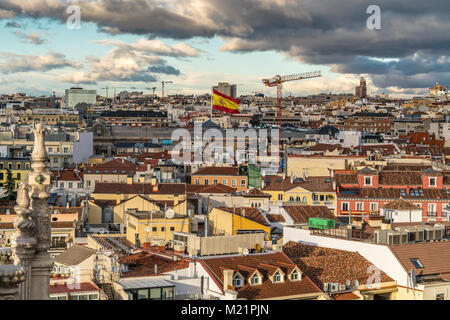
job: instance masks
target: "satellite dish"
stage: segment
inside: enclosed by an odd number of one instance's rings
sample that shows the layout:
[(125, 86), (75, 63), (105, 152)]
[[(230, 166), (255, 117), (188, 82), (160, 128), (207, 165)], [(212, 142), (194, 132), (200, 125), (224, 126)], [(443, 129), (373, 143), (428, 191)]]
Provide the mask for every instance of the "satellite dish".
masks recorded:
[(166, 212), (166, 217), (167, 219), (171, 219), (175, 217), (175, 211), (172, 209), (168, 209)]
[(248, 249), (244, 249), (242, 253), (243, 253), (244, 256), (248, 256), (249, 254), (249, 250)]

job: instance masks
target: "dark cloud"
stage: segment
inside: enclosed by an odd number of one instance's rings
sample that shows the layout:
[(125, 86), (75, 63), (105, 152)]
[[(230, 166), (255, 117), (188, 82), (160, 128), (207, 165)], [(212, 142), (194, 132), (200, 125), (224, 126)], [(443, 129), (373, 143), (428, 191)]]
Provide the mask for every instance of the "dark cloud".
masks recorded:
[[(303, 63), (331, 66), (333, 71), (351, 74), (369, 74), (380, 87), (401, 87), (408, 84), (414, 86), (423, 84), (430, 77), (448, 79), (450, 45), (450, 1), (434, 0), (373, 0), (287, 0), (283, 1), (263, 0), (162, 0), (157, 3), (144, 0), (100, 0), (96, 1), (80, 0), (75, 3), (82, 7), (82, 22), (94, 22), (101, 31), (113, 34), (127, 33), (145, 35), (150, 39), (164, 37), (177, 39), (223, 37), (226, 43), (221, 50), (235, 52), (246, 52), (274, 50)], [(22, 17), (40, 18), (44, 17), (56, 19), (65, 24), (67, 3), (61, 0), (48, 1), (44, 0), (26, 1), (4, 0), (0, 2), (0, 10)], [(368, 15), (365, 10), (371, 3), (381, 7), (382, 30), (369, 30), (366, 25)], [(387, 72), (390, 80), (384, 83), (382, 79)], [(387, 58), (396, 60), (382, 60)]]
[(10, 21), (5, 24), (5, 28), (14, 28), (21, 29), (22, 27), (22, 25), (14, 21)]
[(161, 65), (157, 66), (153, 66), (148, 68), (148, 71), (154, 73), (159, 73), (169, 75), (177, 75), (177, 76), (181, 74), (180, 70), (177, 69), (171, 66), (165, 65)]

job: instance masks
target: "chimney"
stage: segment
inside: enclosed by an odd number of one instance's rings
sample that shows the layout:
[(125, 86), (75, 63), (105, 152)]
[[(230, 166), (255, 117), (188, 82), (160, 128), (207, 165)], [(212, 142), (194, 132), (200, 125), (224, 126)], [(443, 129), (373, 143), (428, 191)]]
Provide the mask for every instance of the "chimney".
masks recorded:
[(70, 201), (67, 201), (66, 206), (66, 208), (70, 208)]
[(290, 177), (290, 183), (292, 184), (294, 181), (294, 177), (292, 174)]
[(246, 215), (246, 209), (244, 208), (242, 208), (242, 217), (244, 217), (245, 219)]
[(158, 273), (158, 267), (156, 263), (154, 266), (154, 274), (157, 275)]
[(232, 270), (227, 269), (223, 270), (223, 290), (230, 290), (229, 287), (232, 287), (233, 280), (233, 276), (234, 272), (233, 270)]

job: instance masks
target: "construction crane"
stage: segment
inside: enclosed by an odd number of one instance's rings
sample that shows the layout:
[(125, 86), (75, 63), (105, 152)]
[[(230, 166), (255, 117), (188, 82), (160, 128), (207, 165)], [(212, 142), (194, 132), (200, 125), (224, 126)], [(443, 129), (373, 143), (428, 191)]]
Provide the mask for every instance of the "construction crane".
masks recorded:
[(171, 81), (164, 81), (160, 82), (162, 83), (162, 94), (161, 101), (164, 97), (164, 94), (165, 84), (173, 84), (173, 82)]
[(313, 71), (315, 72), (310, 72), (295, 74), (284, 76), (277, 75), (269, 79), (262, 79), (263, 84), (269, 87), (277, 87), (277, 106), (278, 114), (277, 114), (279, 130), (279, 146), (280, 156), (279, 154), (280, 162), (280, 168), (281, 166), (281, 137), (282, 115), (282, 95), (283, 83), (293, 81), (303, 80), (313, 78), (317, 78), (322, 76), (320, 71)]
[(155, 92), (157, 88), (158, 87), (154, 87), (152, 88), (153, 92), (153, 98), (155, 98)]
[(125, 87), (114, 87), (114, 102), (116, 102), (116, 89), (128, 89)]
[(101, 89), (106, 91), (106, 98), (109, 98), (109, 88), (108, 84), (105, 88), (101, 88)]

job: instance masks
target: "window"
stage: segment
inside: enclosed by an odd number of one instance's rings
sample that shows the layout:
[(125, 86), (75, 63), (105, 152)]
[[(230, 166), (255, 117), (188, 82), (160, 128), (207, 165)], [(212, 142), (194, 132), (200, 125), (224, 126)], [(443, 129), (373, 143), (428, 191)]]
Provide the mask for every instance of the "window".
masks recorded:
[(281, 201), (283, 200), (283, 195), (282, 194), (278, 194), (278, 200)]
[(365, 177), (364, 180), (364, 185), (367, 186), (371, 186), (372, 184), (372, 177)]
[(342, 211), (349, 211), (349, 203), (345, 202), (343, 202), (342, 204), (342, 208), (341, 206)]
[(3, 170), (4, 168), (4, 164), (2, 161), (0, 164), (0, 170)]
[(53, 152), (53, 148), (51, 147), (48, 148), (49, 152), (49, 153)]
[(204, 179), (204, 183), (205, 185), (209, 185), (209, 179)]
[(56, 163), (54, 164), (58, 163), (58, 158), (53, 158), (53, 163)]
[(436, 178), (434, 177), (430, 177), (429, 180), (429, 186), (431, 187), (435, 187), (436, 185)]
[(151, 288), (150, 291), (150, 299), (155, 300), (161, 300), (161, 288)]
[(237, 185), (237, 181), (238, 180), (234, 179), (232, 181), (232, 187), (236, 187)]
[(300, 280), (300, 275), (298, 271), (296, 270), (292, 272), (291, 275), (291, 281), (296, 281)]
[(68, 188), (73, 188), (73, 184), (74, 183), (70, 182), (69, 182), (68, 186), (69, 184)]
[(21, 169), (21, 163), (17, 163), (16, 165), (16, 169), (19, 170)]
[(370, 211), (373, 212), (378, 212), (378, 203), (371, 203), (370, 206)]
[(292, 196), (290, 196), (289, 200), (290, 202), (294, 202), (294, 197)]
[(64, 148), (63, 151), (65, 153), (69, 153), (69, 149), (68, 148)]
[(282, 282), (282, 276), (280, 272), (278, 271), (273, 277), (273, 282), (276, 283)]
[(83, 188), (83, 183), (81, 182), (79, 183), (78, 184), (78, 188), (81, 188), (79, 189)]
[(222, 182), (223, 185), (227, 185), (227, 179), (223, 179)]
[(12, 163), (8, 163), (8, 169), (10, 169), (11, 171), (12, 167)]
[(217, 185), (218, 183), (218, 179), (214, 179), (213, 182), (214, 185)]
[(91, 181), (89, 180), (86, 181), (86, 186), (89, 187), (91, 186)]
[(255, 274), (251, 279), (251, 285), (256, 285), (260, 284), (260, 278), (259, 276)]
[(165, 231), (165, 227), (161, 227), (161, 231), (164, 232)]
[(301, 202), (301, 200), (300, 196), (297, 196), (296, 198), (296, 202)]
[(152, 231), (155, 232), (157, 232), (157, 227), (152, 227)]
[(243, 281), (241, 277), (237, 274), (233, 279), (233, 286), (236, 287), (242, 287), (243, 285)]
[(243, 179), (241, 181), (241, 186), (246, 186), (246, 181), (247, 180)]
[(64, 188), (65, 187), (64, 182), (60, 182), (59, 186), (60, 188)]
[(307, 203), (307, 198), (305, 195), (303, 198), (303, 202), (306, 203)]
[(364, 207), (362, 202), (358, 202), (357, 204), (356, 202), (356, 211), (362, 211), (365, 209), (363, 209)]
[(170, 227), (170, 231), (175, 231), (175, 228), (174, 227)]
[(17, 180), (21, 180), (21, 173), (17, 173), (16, 176)]
[(196, 178), (198, 179), (195, 179), (195, 184), (199, 185), (200, 183), (200, 179)]
[(137, 295), (137, 299), (140, 300), (148, 300), (149, 298), (149, 294), (148, 289), (144, 289), (142, 290), (138, 290)]
[(320, 201), (324, 201), (325, 197), (324, 199), (324, 195), (320, 195)]
[(436, 208), (436, 204), (434, 203), (429, 203), (428, 206), (428, 216), (435, 216), (433, 217), (437, 216)]
[(416, 269), (421, 269), (425, 267), (423, 265), (418, 258), (412, 258), (410, 259)]

